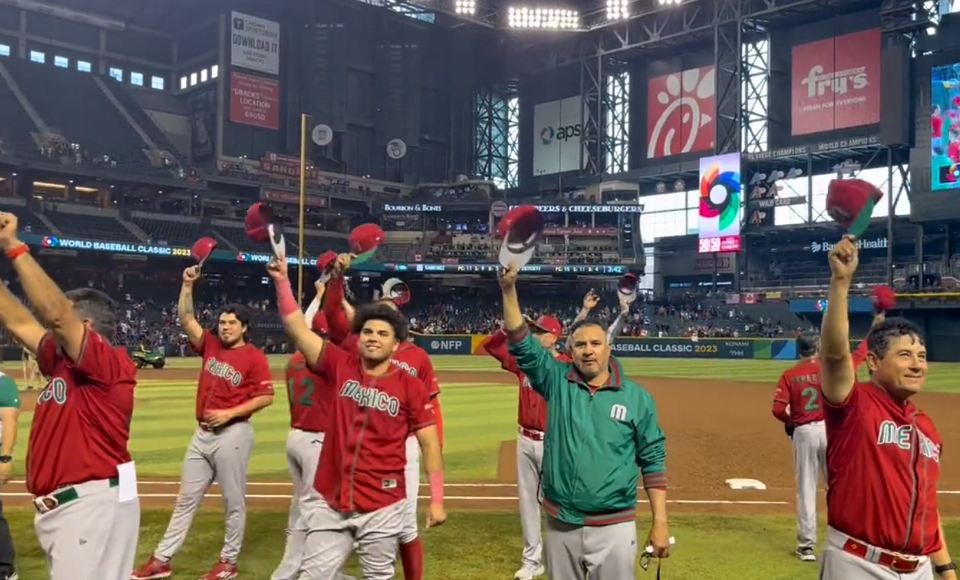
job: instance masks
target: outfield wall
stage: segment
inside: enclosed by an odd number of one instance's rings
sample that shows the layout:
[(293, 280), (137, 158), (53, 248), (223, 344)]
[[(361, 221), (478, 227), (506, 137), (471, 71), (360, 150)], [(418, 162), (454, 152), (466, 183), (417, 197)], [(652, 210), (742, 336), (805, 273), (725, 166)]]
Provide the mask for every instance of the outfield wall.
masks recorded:
[[(790, 360), (798, 359), (795, 339), (710, 339), (706, 338), (695, 341), (684, 338), (647, 338), (619, 337), (613, 345), (614, 355), (622, 357), (691, 358)], [(482, 335), (416, 335), (415, 340), (418, 345), (432, 355), (446, 355), (453, 354), (466, 355), (473, 354), (482, 355), (486, 354), (480, 346), (486, 336)]]

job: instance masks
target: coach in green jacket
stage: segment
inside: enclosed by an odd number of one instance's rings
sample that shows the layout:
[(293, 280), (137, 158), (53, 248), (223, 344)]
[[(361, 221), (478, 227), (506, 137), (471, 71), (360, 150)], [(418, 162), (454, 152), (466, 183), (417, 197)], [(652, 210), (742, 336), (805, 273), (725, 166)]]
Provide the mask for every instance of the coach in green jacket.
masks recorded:
[(510, 351), (533, 388), (546, 399), (548, 407), (543, 466), (544, 509), (548, 515), (546, 546), (547, 569), (551, 580), (584, 580), (589, 572), (589, 580), (622, 580), (635, 577), (637, 550), (636, 518), (637, 486), (641, 472), (654, 519), (646, 542), (653, 547), (655, 557), (669, 556), (669, 539), (666, 508), (665, 440), (658, 423), (654, 401), (648, 392), (624, 376), (620, 364), (611, 357), (605, 329), (596, 322), (582, 321), (571, 329), (570, 353), (574, 364), (559, 363), (531, 336), (523, 317), (516, 291), (517, 269), (512, 266), (500, 272), (505, 326), (510, 340)]

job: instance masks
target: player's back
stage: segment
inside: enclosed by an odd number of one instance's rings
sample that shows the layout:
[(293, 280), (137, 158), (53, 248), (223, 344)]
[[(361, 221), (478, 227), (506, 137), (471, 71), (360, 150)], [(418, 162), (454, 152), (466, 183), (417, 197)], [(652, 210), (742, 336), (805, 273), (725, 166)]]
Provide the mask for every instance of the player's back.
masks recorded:
[(800, 362), (788, 370), (784, 372), (781, 381), (786, 383), (789, 394), (789, 400), (791, 421), (795, 426), (823, 420), (821, 380), (822, 374), (821, 364), (818, 358), (809, 358)]

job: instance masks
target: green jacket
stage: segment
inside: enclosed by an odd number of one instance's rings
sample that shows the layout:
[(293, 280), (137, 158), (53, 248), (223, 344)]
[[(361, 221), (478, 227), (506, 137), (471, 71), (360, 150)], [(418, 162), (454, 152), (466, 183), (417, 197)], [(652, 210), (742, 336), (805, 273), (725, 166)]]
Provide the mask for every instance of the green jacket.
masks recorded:
[(534, 389), (546, 399), (548, 408), (543, 461), (543, 490), (545, 511), (556, 519), (571, 525), (597, 526), (635, 520), (639, 475), (642, 471), (645, 488), (666, 488), (665, 437), (659, 425), (654, 400), (647, 391), (624, 376), (620, 362), (610, 358), (610, 383), (595, 391), (588, 387), (573, 364), (558, 362), (528, 333), (511, 337), (510, 352)]

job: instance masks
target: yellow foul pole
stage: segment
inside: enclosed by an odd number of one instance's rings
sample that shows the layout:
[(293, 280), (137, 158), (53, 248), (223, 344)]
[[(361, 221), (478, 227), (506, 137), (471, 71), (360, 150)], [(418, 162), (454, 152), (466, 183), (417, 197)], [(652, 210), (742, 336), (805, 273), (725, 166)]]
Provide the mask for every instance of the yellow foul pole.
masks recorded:
[(304, 228), (305, 214), (306, 176), (308, 121), (309, 118), (307, 114), (301, 114), (300, 170), (299, 213), (298, 248), (298, 302), (302, 308), (304, 296), (303, 292), (304, 278), (303, 266), (304, 258)]

